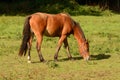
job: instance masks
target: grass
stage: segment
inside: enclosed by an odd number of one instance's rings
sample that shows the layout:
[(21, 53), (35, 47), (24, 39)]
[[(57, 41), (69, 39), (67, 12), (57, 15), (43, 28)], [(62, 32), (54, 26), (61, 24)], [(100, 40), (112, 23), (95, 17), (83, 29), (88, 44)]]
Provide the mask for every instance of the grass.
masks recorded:
[(87, 62), (84, 61), (80, 56), (78, 50), (77, 42), (76, 41), (72, 35), (68, 38), (70, 49), (72, 55), (75, 60), (71, 61), (67, 59), (66, 50), (62, 47), (59, 54), (59, 61), (54, 63), (53, 58), (56, 47), (58, 39), (59, 38), (52, 38), (44, 37), (44, 40), (42, 44), (42, 49), (43, 55), (47, 62), (43, 63), (39, 62), (39, 61), (35, 47), (35, 41), (34, 39), (32, 48), (31, 52), (32, 58), (32, 63), (30, 64), (27, 63), (27, 56), (23, 57), (18, 57), (18, 53), (21, 42), (21, 38), (24, 20), (26, 18), (23, 16), (0, 16), (0, 80), (120, 80), (120, 76), (119, 78), (120, 72), (120, 23), (119, 21), (120, 15), (114, 15), (110, 16), (72, 16), (73, 19), (80, 23), (81, 26), (85, 34), (88, 39), (90, 44), (90, 48), (91, 60)]

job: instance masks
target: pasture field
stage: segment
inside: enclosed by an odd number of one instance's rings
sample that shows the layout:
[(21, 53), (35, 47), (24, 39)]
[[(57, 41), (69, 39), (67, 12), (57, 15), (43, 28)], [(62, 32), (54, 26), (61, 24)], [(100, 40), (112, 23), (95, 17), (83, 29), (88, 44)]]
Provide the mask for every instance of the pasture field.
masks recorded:
[(78, 51), (78, 46), (76, 41), (73, 36), (69, 36), (68, 41), (70, 46), (70, 50), (74, 60), (69, 60), (67, 59), (66, 50), (62, 47), (59, 53), (59, 60), (58, 62), (54, 62), (53, 56), (54, 56), (55, 51), (58, 39), (59, 38), (54, 38), (44, 37), (44, 39), (42, 45), (42, 49), (43, 57), (45, 58), (46, 62), (39, 62), (38, 56), (35, 47), (35, 37), (34, 39), (31, 52), (32, 59), (32, 63), (30, 64), (27, 63), (27, 56), (23, 57), (18, 57), (18, 53), (22, 38), (22, 33), (23, 25), (25, 17), (23, 16), (0, 16), (0, 80), (120, 80), (120, 15), (113, 15), (111, 16), (72, 16), (72, 17), (75, 21), (79, 22), (84, 32), (86, 37), (89, 41), (90, 47), (91, 60), (87, 62), (83, 60)]

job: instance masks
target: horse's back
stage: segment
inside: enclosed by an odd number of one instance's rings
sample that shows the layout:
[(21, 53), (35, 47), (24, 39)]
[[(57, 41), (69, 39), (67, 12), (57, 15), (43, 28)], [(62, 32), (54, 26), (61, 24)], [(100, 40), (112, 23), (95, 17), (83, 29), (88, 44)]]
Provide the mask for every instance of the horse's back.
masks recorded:
[(35, 30), (45, 34), (47, 36), (61, 36), (61, 34), (66, 34), (71, 32), (72, 28), (72, 20), (68, 14), (61, 13), (57, 14), (54, 14), (40, 13), (41, 12), (32, 14), (32, 18), (31, 23), (33, 23), (32, 27), (37, 29)]

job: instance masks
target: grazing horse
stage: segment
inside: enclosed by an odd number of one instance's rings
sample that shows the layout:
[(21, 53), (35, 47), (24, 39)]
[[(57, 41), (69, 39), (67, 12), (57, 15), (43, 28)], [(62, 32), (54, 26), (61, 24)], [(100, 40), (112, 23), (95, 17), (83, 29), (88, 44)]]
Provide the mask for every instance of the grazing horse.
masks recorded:
[(23, 35), (22, 43), (20, 49), (19, 54), (20, 56), (25, 55), (26, 55), (27, 49), (28, 51), (28, 61), (29, 63), (31, 59), (30, 52), (32, 43), (33, 35), (35, 35), (37, 40), (36, 47), (38, 54), (39, 58), (41, 62), (45, 60), (44, 59), (41, 52), (41, 44), (43, 39), (43, 35), (45, 35), (51, 37), (59, 37), (59, 41), (58, 42), (57, 47), (54, 57), (55, 60), (59, 59), (58, 58), (58, 53), (61, 47), (61, 46), (63, 42), (67, 51), (68, 57), (70, 60), (72, 57), (69, 50), (69, 46), (68, 44), (67, 37), (71, 34), (73, 34), (78, 43), (79, 47), (79, 51), (80, 51), (82, 57), (86, 60), (88, 60), (90, 56), (89, 55), (89, 46), (88, 41), (87, 41), (81, 28), (80, 29), (80, 25), (71, 18), (70, 15), (64, 13), (54, 14), (50, 14), (38, 12), (28, 16), (27, 17), (24, 24)]

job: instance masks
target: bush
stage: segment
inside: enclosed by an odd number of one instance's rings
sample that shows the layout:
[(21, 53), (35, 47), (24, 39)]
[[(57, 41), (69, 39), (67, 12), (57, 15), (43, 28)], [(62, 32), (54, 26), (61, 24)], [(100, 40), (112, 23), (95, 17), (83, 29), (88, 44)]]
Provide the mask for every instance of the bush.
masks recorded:
[(96, 16), (105, 15), (103, 14), (107, 15), (111, 15), (111, 12), (107, 10), (107, 11), (102, 12), (98, 6), (92, 7), (94, 6), (81, 6), (74, 0), (61, 0), (63, 1), (59, 0), (17, 0), (15, 1), (10, 2), (4, 1), (0, 2), (0, 14), (11, 15), (22, 15), (31, 14), (37, 12), (43, 12), (56, 14), (57, 13), (64, 12), (68, 13), (72, 15), (94, 15)]

